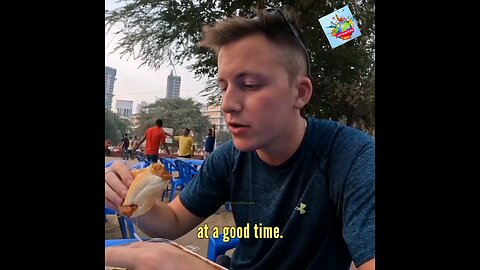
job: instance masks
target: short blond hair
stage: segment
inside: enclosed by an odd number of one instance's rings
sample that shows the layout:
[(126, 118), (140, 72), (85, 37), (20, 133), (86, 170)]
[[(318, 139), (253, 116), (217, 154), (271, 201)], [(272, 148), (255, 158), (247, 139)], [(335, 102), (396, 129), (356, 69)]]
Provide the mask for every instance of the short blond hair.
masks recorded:
[[(275, 13), (271, 13), (264, 9), (260, 10), (254, 9), (256, 17), (253, 19), (237, 16), (230, 17), (224, 20), (216, 22), (214, 25), (205, 25), (203, 28), (203, 39), (197, 44), (201, 47), (205, 47), (213, 50), (216, 56), (221, 48), (229, 43), (234, 42), (255, 34), (262, 34), (270, 41), (278, 46), (281, 50), (284, 59), (283, 64), (287, 71), (290, 84), (295, 77), (301, 74), (307, 74), (307, 57), (304, 49), (295, 35), (291, 30), (285, 19)], [(283, 12), (291, 25), (295, 27), (298, 23), (297, 14), (292, 10)]]

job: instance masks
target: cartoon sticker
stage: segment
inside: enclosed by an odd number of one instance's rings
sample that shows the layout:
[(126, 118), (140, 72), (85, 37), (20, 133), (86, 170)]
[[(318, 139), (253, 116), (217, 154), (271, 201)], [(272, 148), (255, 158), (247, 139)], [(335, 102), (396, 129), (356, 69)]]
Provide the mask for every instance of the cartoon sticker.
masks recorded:
[(347, 42), (352, 40), (361, 35), (360, 28), (359, 30), (357, 22), (354, 18), (348, 6), (347, 5), (319, 19), (322, 29), (323, 29), (332, 48), (335, 48), (346, 43)]

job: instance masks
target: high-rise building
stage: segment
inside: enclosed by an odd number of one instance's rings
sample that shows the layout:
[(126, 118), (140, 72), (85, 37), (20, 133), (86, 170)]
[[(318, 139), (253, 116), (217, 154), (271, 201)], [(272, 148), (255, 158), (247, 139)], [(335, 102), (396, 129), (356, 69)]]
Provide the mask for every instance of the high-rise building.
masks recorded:
[(125, 117), (128, 118), (132, 115), (133, 101), (127, 100), (116, 100), (116, 104), (115, 106), (117, 115), (121, 117)]
[(207, 106), (205, 105), (202, 109), (201, 111), (203, 115), (208, 117), (211, 124), (215, 124), (217, 128), (216, 130), (218, 131), (222, 131), (229, 132), (227, 125), (224, 118), (223, 111), (221, 110), (221, 106)]
[(167, 99), (178, 98), (180, 97), (180, 91), (181, 77), (176, 75), (173, 75), (173, 69), (167, 79), (167, 90), (166, 97)]
[(116, 69), (106, 66), (105, 67), (105, 109), (111, 110), (112, 108), (112, 101), (113, 95), (114, 85), (116, 78), (115, 79), (116, 73)]
[(137, 104), (136, 110), (136, 114), (139, 114), (143, 108), (145, 108), (147, 106), (147, 102), (143, 101), (139, 104)]

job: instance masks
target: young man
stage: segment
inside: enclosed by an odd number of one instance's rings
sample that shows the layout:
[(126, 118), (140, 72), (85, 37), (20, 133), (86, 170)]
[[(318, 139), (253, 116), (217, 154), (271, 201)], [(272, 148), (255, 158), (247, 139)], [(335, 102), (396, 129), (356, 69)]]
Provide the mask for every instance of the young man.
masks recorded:
[(165, 141), (166, 136), (171, 134), (166, 133), (162, 128), (163, 124), (163, 120), (157, 119), (155, 123), (157, 124), (153, 127), (147, 129), (146, 133), (142, 140), (138, 144), (139, 147), (146, 139), (146, 145), (145, 152), (146, 158), (150, 164), (158, 162), (158, 156), (160, 145), (162, 143), (165, 148), (166, 152), (171, 155), (167, 145)]
[[(352, 260), (360, 270), (375, 270), (375, 141), (365, 133), (335, 122), (302, 117), (300, 111), (310, 100), (313, 90), (309, 74), (308, 55), (294, 28), (281, 11), (262, 11), (251, 19), (237, 17), (224, 20), (211, 27), (204, 28), (204, 39), (200, 44), (214, 50), (218, 57), (218, 82), (223, 92), (222, 107), (233, 140), (218, 147), (205, 162), (193, 181), (169, 204), (158, 203), (150, 211), (135, 220), (141, 230), (150, 236), (176, 239), (194, 228), (214, 212), (226, 201), (230, 201), (237, 227), (260, 225), (264, 227), (279, 228), (280, 238), (242, 238), (231, 260), (231, 269), (349, 269)], [(105, 249), (106, 265), (147, 269), (149, 265), (171, 266), (166, 264), (172, 263), (177, 269), (193, 267), (188, 260), (173, 261), (175, 250), (150, 243), (139, 243), (135, 246), (115, 247)], [(118, 162), (110, 168), (121, 175), (123, 182), (113, 173), (105, 173), (105, 202), (107, 206), (116, 208), (121, 204), (132, 177), (126, 166)]]
[[(214, 131), (210, 128), (209, 130), (208, 128), (208, 133), (205, 141), (204, 152), (204, 160), (213, 152), (215, 143), (215, 135)], [(215, 129), (215, 125), (213, 125), (213, 129)]]
[(189, 128), (185, 128), (183, 132), (182, 136), (171, 136), (173, 140), (178, 141), (179, 143), (179, 150), (178, 157), (185, 158), (191, 158), (194, 153), (195, 149), (194, 141), (192, 136), (188, 134), (190, 134), (190, 130)]

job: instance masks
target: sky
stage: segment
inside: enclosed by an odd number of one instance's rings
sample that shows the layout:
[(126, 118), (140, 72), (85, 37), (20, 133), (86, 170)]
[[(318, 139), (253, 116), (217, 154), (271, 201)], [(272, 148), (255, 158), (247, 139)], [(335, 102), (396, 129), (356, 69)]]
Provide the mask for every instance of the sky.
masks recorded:
[[(116, 69), (117, 71), (113, 94), (114, 94), (112, 108), (115, 108), (116, 100), (133, 100), (133, 113), (136, 113), (136, 105), (143, 101), (150, 103), (154, 102), (158, 98), (165, 98), (166, 92), (167, 76), (171, 73), (172, 67), (164, 64), (160, 69), (155, 70), (146, 66), (140, 67), (141, 61), (131, 59), (127, 60), (127, 55), (121, 58), (119, 52), (112, 52), (121, 36), (116, 36), (112, 33), (119, 27), (115, 26), (108, 32), (105, 28), (105, 65)], [(187, 70), (188, 62), (182, 66), (175, 66), (177, 75), (181, 76), (180, 97), (185, 98), (190, 98), (206, 104), (206, 97), (199, 96), (199, 91), (203, 89), (205, 85), (205, 79), (198, 80), (194, 77), (194, 73)], [(105, 0), (105, 9), (111, 10), (119, 6), (115, 0)]]

